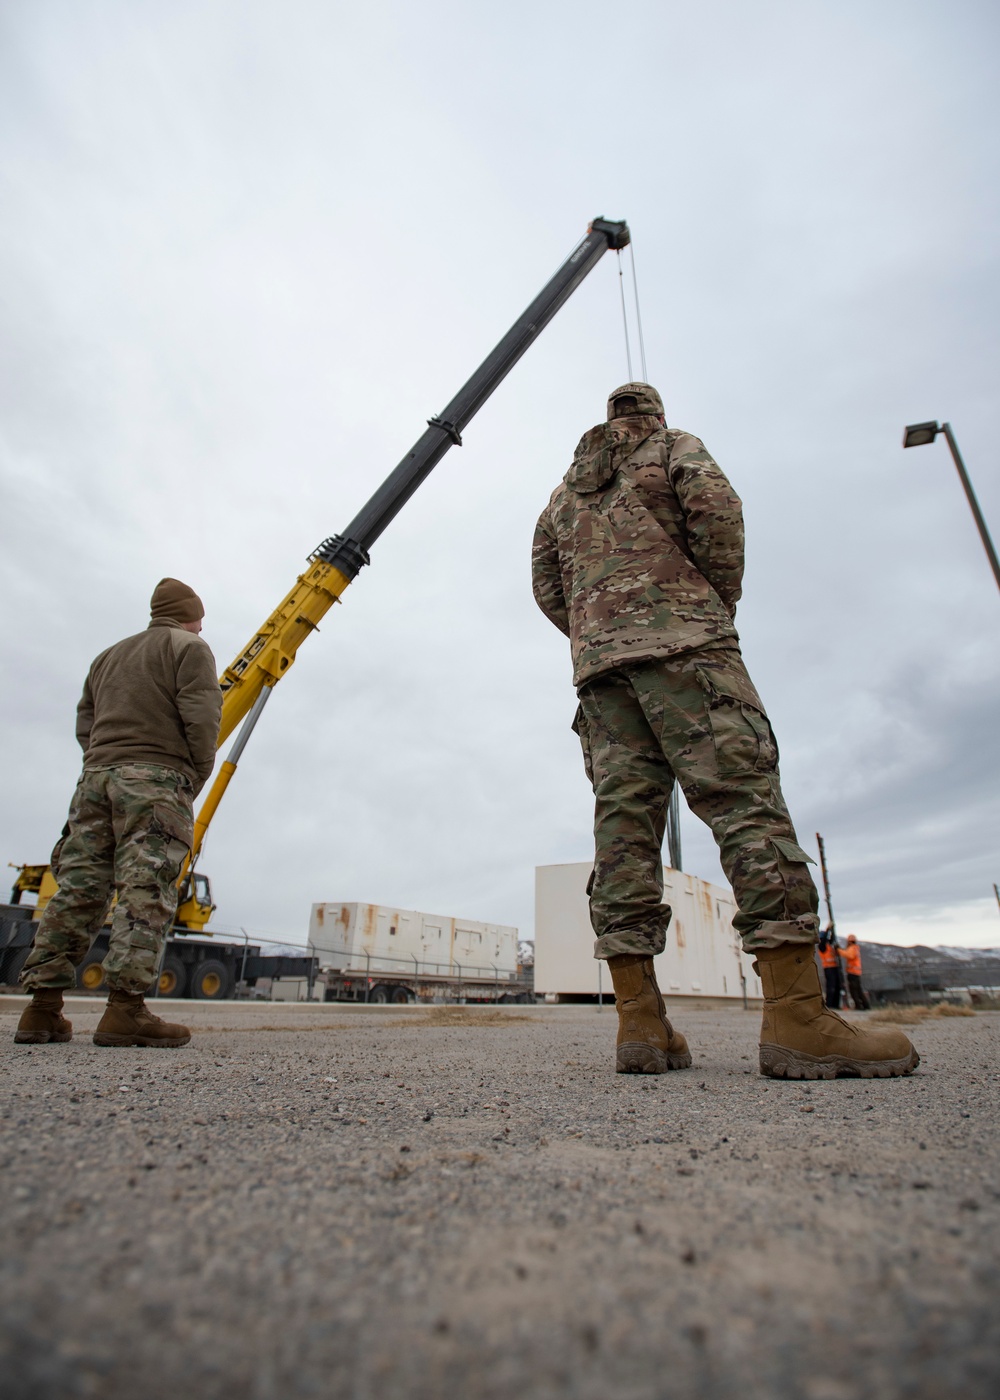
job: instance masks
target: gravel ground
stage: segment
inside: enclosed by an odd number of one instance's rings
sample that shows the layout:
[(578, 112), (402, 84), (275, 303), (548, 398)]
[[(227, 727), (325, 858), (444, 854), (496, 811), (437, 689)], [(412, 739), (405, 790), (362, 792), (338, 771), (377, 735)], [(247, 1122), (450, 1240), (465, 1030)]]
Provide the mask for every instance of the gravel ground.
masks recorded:
[(696, 1055), (693, 1070), (657, 1078), (613, 1075), (614, 1012), (582, 1006), (478, 1010), (164, 1004), (196, 1027), (196, 1039), (182, 1051), (94, 1048), (95, 1002), (72, 1004), (78, 1037), (68, 1046), (15, 1047), (11, 1037), (21, 1000), (0, 999), (4, 1213), (0, 1363), (6, 1400), (209, 1398), (375, 1400), (680, 1400), (736, 1396), (750, 1400), (964, 1399), (1000, 1394), (997, 1103), (1000, 1015), (928, 1021), (912, 1031), (924, 1062), (912, 1079), (800, 1084), (766, 1081), (757, 1076), (755, 1012), (673, 1010)]

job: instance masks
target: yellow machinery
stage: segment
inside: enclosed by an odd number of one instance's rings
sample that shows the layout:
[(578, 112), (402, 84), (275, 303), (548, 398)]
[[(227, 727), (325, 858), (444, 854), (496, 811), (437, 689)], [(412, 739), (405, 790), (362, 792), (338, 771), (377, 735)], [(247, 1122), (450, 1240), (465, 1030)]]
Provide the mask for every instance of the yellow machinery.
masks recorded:
[(11, 865), (20, 872), (15, 881), (11, 901), (14, 905), (19, 903), (22, 893), (35, 893), (37, 897), (37, 908), (42, 909), (58, 888), (49, 865)]
[(353, 579), (321, 557), (321, 551), (332, 546), (329, 540), (309, 559), (309, 568), (297, 579), (296, 584), (222, 675), (223, 706), (219, 740), (220, 748), (241, 721), (245, 721), (236, 741), (215, 778), (196, 818), (191, 864), (197, 860), (206, 833), (237, 766), (239, 759), (273, 686), (293, 664), (298, 649)]

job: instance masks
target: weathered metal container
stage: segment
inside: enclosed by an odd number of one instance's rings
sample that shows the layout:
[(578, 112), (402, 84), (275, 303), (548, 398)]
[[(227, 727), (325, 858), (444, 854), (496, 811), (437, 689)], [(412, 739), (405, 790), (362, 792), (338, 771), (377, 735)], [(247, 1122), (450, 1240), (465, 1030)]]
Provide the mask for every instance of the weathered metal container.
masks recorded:
[(518, 971), (518, 929), (366, 903), (321, 903), (312, 905), (309, 933), (309, 951), (319, 958), (321, 968), (429, 976), (488, 975), (494, 972), (506, 977)]
[[(659, 985), (665, 996), (756, 1001), (762, 997), (761, 985), (731, 923), (737, 909), (730, 890), (664, 866), (665, 901), (673, 910), (664, 953), (655, 960)], [(594, 936), (590, 921), (586, 887), (592, 868), (590, 862), (536, 867), (535, 992), (553, 997), (590, 997), (600, 990), (609, 998), (612, 994), (610, 974), (593, 956)]]

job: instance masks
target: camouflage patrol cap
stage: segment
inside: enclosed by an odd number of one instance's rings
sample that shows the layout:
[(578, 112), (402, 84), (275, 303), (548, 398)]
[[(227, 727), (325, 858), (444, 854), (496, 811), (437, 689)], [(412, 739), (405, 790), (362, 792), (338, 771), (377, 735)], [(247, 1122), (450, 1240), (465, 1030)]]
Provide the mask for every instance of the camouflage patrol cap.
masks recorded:
[[(631, 382), (621, 386), (612, 392), (608, 399), (607, 416), (609, 421), (617, 417), (629, 416), (633, 414), (652, 415), (660, 416), (664, 414), (664, 408), (659, 393), (650, 385), (640, 382)], [(624, 397), (635, 398), (637, 407), (632, 408), (631, 404), (627, 405), (628, 412), (623, 411), (623, 407), (616, 407), (616, 401)]]

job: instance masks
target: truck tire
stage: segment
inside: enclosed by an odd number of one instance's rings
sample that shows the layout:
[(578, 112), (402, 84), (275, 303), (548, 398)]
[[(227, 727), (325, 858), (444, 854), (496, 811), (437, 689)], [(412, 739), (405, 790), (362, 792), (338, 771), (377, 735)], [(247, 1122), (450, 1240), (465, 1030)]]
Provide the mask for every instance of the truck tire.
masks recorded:
[(392, 990), (390, 999), (392, 1003), (401, 1004), (408, 1004), (413, 998), (410, 990), (402, 986), (397, 986)]
[(185, 995), (188, 976), (188, 971), (181, 959), (173, 955), (168, 954), (164, 960), (160, 973), (158, 996), (179, 998)]
[(378, 984), (370, 989), (368, 1000), (370, 1004), (386, 1004), (390, 1001), (391, 988), (383, 984)]
[(94, 995), (108, 990), (103, 965), (104, 951), (91, 950), (77, 968), (76, 981), (78, 989)]
[(221, 1000), (227, 997), (232, 988), (233, 983), (232, 970), (221, 961), (214, 959), (208, 959), (194, 966), (190, 978), (190, 996), (196, 999), (213, 1000)]

